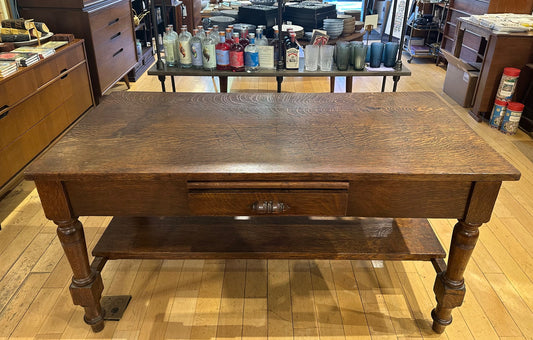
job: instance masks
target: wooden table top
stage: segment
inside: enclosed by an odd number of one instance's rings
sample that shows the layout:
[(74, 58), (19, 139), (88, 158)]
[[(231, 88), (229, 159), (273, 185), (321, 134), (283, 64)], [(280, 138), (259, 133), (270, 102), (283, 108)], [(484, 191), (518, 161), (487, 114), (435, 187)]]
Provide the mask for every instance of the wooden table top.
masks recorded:
[(517, 180), (521, 174), (465, 124), (441, 99), (431, 92), (387, 93), (341, 93), (219, 94), (120, 92), (106, 96), (100, 105), (93, 109), (52, 148), (30, 166), (26, 173), (28, 179), (57, 180), (97, 178), (133, 180), (139, 179), (238, 180), (274, 180), (278, 179), (309, 180), (397, 179), (408, 180)]

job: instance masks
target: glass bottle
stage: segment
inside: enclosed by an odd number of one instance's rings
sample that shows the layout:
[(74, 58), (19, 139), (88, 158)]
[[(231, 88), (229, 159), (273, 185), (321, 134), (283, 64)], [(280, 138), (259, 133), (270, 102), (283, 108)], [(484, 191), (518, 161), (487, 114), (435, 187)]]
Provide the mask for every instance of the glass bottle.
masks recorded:
[(172, 28), (170, 27), (166, 27), (165, 32), (163, 36), (163, 42), (165, 54), (165, 61), (166, 65), (172, 67), (177, 65), (177, 59), (175, 53), (175, 46), (176, 42), (172, 34)]
[(268, 46), (268, 39), (264, 36), (263, 31), (261, 28), (257, 28), (256, 31), (256, 41), (255, 41), (257, 46)]
[(246, 27), (245, 26), (241, 32), (241, 38), (240, 36), (239, 42), (245, 49), (248, 44), (249, 44), (248, 33), (248, 28)]
[(264, 37), (262, 28), (259, 28), (256, 30), (257, 34), (257, 38), (255, 41), (256, 46), (258, 47), (259, 55), (259, 67), (262, 69), (271, 69), (275, 68), (274, 59), (274, 46), (268, 45), (268, 40)]
[(198, 30), (198, 35), (199, 33), (198, 37), (202, 40), (204, 40), (206, 36), (206, 32), (201, 24), (197, 26)]
[(206, 37), (202, 42), (202, 52), (203, 68), (206, 70), (216, 70), (216, 52), (215, 47), (218, 42), (218, 39), (214, 40), (213, 32), (208, 30)]
[(191, 36), (189, 32), (187, 32), (187, 28), (182, 26), (180, 35), (179, 36), (179, 57), (180, 63), (183, 68), (189, 68), (192, 66), (192, 62), (191, 43), (190, 45), (191, 40)]
[(231, 70), (235, 72), (241, 72), (245, 70), (244, 63), (244, 49), (240, 43), (239, 42), (239, 34), (234, 32), (233, 37), (233, 44), (231, 45), (230, 54), (230, 62)]
[(274, 50), (274, 61), (276, 68), (278, 63), (280, 54), (279, 47), (279, 31), (280, 30), (276, 29), (274, 31), (274, 37), (271, 42), (270, 45), (273, 46)]
[(291, 33), (290, 36), (290, 40), (288, 44), (287, 45), (286, 52), (285, 57), (286, 55), (286, 69), (298, 69), (299, 67), (299, 47), (297, 43), (296, 42), (296, 37), (295, 33)]
[(212, 28), (212, 37), (214, 37), (216, 41), (216, 43), (218, 43), (220, 42), (219, 37), (219, 26), (217, 25), (213, 25)]
[(255, 43), (255, 35), (254, 33), (250, 33), (249, 38), (249, 44), (244, 48), (245, 56), (245, 68), (246, 72), (254, 72), (258, 70), (259, 68), (259, 50)]
[(192, 67), (198, 69), (202, 68), (203, 64), (202, 51), (202, 41), (199, 36), (199, 30), (197, 29), (193, 29), (193, 36), (190, 42), (191, 49)]
[(225, 39), (226, 43), (230, 45), (230, 47), (233, 43), (232, 33), (232, 29), (230, 27), (226, 27), (225, 30)]
[(225, 32), (219, 32), (219, 38), (220, 42), (216, 45), (215, 50), (216, 48), (216, 65), (217, 63), (216, 69), (219, 70), (231, 70), (230, 62), (230, 58), (229, 54), (230, 50), (230, 45), (225, 42)]

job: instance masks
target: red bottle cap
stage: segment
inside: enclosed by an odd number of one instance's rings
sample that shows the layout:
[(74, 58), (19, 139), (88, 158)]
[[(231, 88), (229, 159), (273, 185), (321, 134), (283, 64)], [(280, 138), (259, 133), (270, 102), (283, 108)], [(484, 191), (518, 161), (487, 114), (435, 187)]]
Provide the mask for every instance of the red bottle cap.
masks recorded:
[(512, 111), (521, 112), (523, 111), (525, 105), (521, 103), (517, 102), (510, 102), (508, 103), (508, 107), (507, 109)]
[(505, 69), (504, 67), (504, 74), (508, 76), (514, 77), (518, 77), (521, 71), (520, 69), (510, 67), (506, 67)]
[(496, 99), (495, 102), (496, 105), (502, 106), (506, 106), (507, 104), (507, 102), (505, 101), (500, 100)]

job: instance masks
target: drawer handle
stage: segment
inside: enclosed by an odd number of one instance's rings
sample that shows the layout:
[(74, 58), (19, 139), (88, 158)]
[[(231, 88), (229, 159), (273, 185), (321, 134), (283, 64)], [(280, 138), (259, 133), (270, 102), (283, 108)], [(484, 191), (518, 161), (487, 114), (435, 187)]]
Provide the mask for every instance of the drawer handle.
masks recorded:
[[(63, 75), (59, 78), (61, 79), (65, 79), (68, 75), (68, 73)], [(61, 70), (60, 73), (61, 74), (62, 74), (68, 71), (68, 69), (64, 68), (66, 69)]]
[(108, 23), (108, 26), (110, 26), (118, 22), (119, 20), (119, 18), (117, 18), (113, 20)]
[(259, 202), (254, 202), (252, 206), (252, 210), (256, 213), (263, 214), (272, 214), (281, 213), (286, 211), (290, 208), (289, 207), (288, 205), (282, 202), (266, 201), (263, 201)]
[[(7, 116), (9, 112), (9, 110), (7, 110), (7, 111), (1, 114), (0, 115), (0, 119), (1, 119)], [(3, 105), (0, 109), (0, 113), (3, 110), (7, 109), (8, 107), (9, 109), (9, 105)]]
[(123, 52), (123, 48), (119, 49), (117, 52), (116, 51), (113, 55), (114, 58), (116, 56), (122, 52)]
[(111, 36), (110, 40), (112, 40), (120, 36), (121, 34), (121, 32), (119, 32), (117, 33), (112, 36)]

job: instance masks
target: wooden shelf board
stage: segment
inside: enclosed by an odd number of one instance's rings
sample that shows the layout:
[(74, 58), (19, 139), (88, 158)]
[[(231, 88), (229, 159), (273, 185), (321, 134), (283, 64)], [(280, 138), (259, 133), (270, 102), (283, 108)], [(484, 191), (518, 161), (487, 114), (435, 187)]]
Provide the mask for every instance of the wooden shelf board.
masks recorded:
[(248, 220), (237, 220), (232, 217), (114, 217), (93, 251), (93, 255), (110, 259), (137, 259), (150, 258), (171, 259), (194, 258), (198, 259), (261, 258), (281, 259), (298, 258), (329, 259), (428, 260), (445, 257), (445, 252), (426, 219), (354, 218), (333, 218), (333, 220), (315, 219), (304, 217), (281, 217), (252, 217)]

